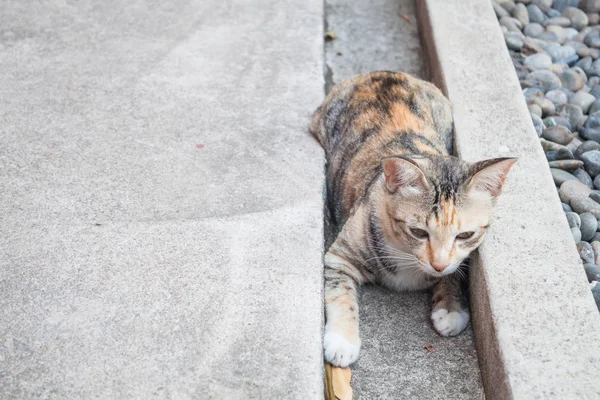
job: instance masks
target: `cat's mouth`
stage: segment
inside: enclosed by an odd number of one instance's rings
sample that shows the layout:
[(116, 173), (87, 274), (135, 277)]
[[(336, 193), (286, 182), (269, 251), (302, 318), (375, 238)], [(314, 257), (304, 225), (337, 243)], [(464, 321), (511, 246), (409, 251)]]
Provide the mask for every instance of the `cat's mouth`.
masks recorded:
[(450, 275), (455, 272), (460, 264), (451, 264), (449, 265), (441, 271), (436, 270), (431, 264), (427, 263), (423, 263), (422, 266), (422, 270), (429, 275), (430, 275), (434, 277), (439, 278)]

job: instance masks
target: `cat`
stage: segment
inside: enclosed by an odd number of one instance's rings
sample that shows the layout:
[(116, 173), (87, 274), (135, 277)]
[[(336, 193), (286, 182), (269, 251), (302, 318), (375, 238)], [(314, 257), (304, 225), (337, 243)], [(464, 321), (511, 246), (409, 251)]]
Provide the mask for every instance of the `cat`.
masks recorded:
[(337, 84), (313, 115), (310, 130), (323, 146), (328, 160), (327, 175), (328, 204), (332, 223), (338, 230), (337, 237), (324, 256), (326, 322), (323, 342), (325, 359), (334, 366), (346, 367), (357, 360), (361, 343), (359, 335), (357, 294), (359, 286), (365, 283), (376, 283), (395, 290), (417, 290), (433, 288), (431, 320), (435, 331), (444, 336), (457, 335), (468, 325), (469, 317), (466, 293), (459, 269), (470, 253), (478, 247), (488, 230), (496, 201), (511, 166), (516, 162), (516, 158), (496, 158), (470, 164), (452, 156), (453, 122), (450, 101), (432, 84), (401, 72), (377, 71), (356, 75)]

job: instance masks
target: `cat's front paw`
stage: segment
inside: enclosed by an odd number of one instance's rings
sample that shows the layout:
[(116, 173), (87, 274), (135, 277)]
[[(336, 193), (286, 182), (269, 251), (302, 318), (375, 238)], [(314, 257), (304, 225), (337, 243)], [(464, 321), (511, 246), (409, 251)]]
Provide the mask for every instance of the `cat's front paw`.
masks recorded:
[(325, 359), (334, 366), (346, 367), (356, 361), (358, 357), (360, 349), (360, 340), (352, 342), (345, 337), (335, 332), (326, 332), (324, 338), (324, 351)]
[(465, 311), (453, 311), (449, 312), (445, 309), (438, 309), (432, 312), (431, 317), (432, 322), (435, 329), (441, 336), (454, 336), (459, 334), (467, 325), (469, 321), (469, 313)]

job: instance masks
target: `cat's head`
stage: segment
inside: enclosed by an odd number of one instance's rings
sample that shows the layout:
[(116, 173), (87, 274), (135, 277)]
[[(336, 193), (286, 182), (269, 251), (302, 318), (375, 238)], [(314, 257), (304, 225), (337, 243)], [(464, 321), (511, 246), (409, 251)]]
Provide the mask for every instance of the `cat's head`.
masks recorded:
[(380, 219), (386, 242), (389, 246), (413, 255), (420, 261), (419, 266), (424, 272), (434, 276), (448, 275), (456, 270), (464, 259), (481, 244), (489, 225), (497, 198), (500, 193), (506, 176), (512, 165), (516, 162), (516, 158), (497, 158), (469, 164), (451, 156), (412, 156), (408, 157), (390, 157), (382, 160), (384, 176), (383, 193), (380, 199)]

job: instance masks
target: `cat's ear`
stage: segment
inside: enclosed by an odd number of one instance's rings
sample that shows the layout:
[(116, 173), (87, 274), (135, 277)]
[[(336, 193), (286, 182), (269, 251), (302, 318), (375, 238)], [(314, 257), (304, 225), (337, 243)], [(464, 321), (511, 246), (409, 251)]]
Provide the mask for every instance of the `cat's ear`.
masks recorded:
[(427, 181), (423, 172), (416, 163), (408, 159), (397, 157), (382, 158), (382, 163), (385, 180), (385, 186), (390, 193), (394, 193), (398, 191), (401, 195), (407, 196), (424, 194), (427, 188)]
[(495, 158), (474, 163), (472, 166), (472, 176), (469, 183), (469, 191), (476, 190), (487, 192), (493, 197), (499, 196), (506, 177), (510, 169), (516, 162), (518, 158)]

